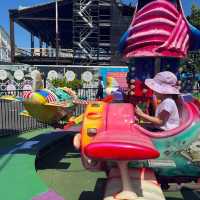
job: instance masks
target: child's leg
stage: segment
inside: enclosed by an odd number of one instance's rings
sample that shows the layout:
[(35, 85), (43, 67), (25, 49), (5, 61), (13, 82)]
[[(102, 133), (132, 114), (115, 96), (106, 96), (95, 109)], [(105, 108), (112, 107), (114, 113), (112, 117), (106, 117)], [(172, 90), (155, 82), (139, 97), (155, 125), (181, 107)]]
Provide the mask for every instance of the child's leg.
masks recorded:
[(82, 134), (78, 133), (74, 136), (73, 143), (74, 147), (78, 150), (80, 149), (81, 143), (81, 135)]

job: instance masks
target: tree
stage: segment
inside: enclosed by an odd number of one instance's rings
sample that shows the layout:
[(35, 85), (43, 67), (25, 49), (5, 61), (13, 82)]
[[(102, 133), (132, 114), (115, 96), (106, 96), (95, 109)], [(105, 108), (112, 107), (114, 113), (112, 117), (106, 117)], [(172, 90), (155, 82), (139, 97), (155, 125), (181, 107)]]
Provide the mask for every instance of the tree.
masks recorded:
[(69, 82), (69, 80), (68, 82), (65, 78), (62, 78), (58, 79), (53, 79), (51, 82), (54, 87), (66, 87), (71, 88), (71, 89), (76, 91), (77, 90), (81, 88), (82, 88), (83, 83), (82, 81), (78, 79), (74, 79), (74, 80)]
[[(200, 7), (198, 5), (194, 4), (192, 4), (191, 13), (191, 15), (187, 17), (188, 21), (194, 26), (198, 29), (200, 30)], [(192, 62), (193, 68), (195, 68), (195, 71), (199, 73), (200, 71), (200, 51), (198, 50), (199, 51), (191, 52), (190, 51), (189, 58)]]
[(192, 4), (191, 13), (191, 15), (187, 17), (187, 18), (192, 25), (199, 29), (200, 29), (200, 6), (199, 8), (196, 4)]

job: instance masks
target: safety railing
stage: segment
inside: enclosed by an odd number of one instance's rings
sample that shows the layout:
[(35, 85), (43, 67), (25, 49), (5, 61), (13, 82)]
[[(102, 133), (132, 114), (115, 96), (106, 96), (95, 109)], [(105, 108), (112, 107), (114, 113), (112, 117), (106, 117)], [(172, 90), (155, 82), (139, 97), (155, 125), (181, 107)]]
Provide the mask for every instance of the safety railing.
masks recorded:
[[(0, 100), (0, 136), (14, 135), (19, 134), (25, 131), (29, 131), (35, 129), (41, 128), (45, 128), (48, 126), (45, 124), (41, 123), (34, 119), (30, 117), (22, 116), (21, 117), (20, 112), (24, 110), (23, 104), (21, 102), (13, 101)], [(16, 90), (18, 91), (7, 91), (9, 92), (4, 91), (0, 91), (0, 96), (6, 95), (21, 96), (24, 91)]]
[[(9, 101), (1, 100), (0, 98), (0, 136), (14, 135), (19, 134), (25, 131), (29, 131), (35, 129), (42, 128), (46, 128), (47, 126), (48, 125), (39, 122), (35, 119), (30, 117), (20, 115), (20, 112), (24, 110), (23, 103), (15, 101)], [(79, 90), (78, 89), (77, 94), (80, 99), (88, 101), (97, 99), (96, 98), (97, 91), (98, 89), (96, 88), (84, 88)], [(24, 91), (25, 90), (5, 91), (1, 91), (0, 89), (0, 97), (4, 95), (11, 95), (21, 97)], [(81, 104), (76, 106), (74, 111), (73, 116), (78, 116), (84, 112), (86, 107), (86, 105), (81, 105)], [(194, 96), (195, 96), (200, 99), (200, 94), (199, 89), (193, 91)], [(123, 88), (122, 90), (124, 93), (127, 89)]]
[[(38, 57), (50, 57), (55, 58), (56, 56), (56, 49), (54, 48), (16, 48), (15, 55), (16, 56), (21, 56)], [(61, 58), (73, 58), (73, 50), (71, 49), (59, 49), (58, 54), (60, 59)]]

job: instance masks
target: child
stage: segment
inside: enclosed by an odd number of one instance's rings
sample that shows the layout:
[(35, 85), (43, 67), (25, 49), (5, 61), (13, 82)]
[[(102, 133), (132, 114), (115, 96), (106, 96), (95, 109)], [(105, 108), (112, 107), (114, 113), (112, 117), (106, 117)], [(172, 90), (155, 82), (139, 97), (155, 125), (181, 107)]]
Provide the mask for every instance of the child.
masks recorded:
[(34, 92), (37, 90), (43, 89), (44, 88), (43, 79), (43, 77), (44, 79), (43, 74), (41, 74), (38, 70), (38, 73), (37, 71), (33, 80), (33, 86), (32, 87)]
[(168, 71), (158, 73), (153, 79), (147, 79), (146, 78), (145, 83), (148, 87), (154, 91), (154, 93), (161, 102), (157, 107), (156, 109), (155, 116), (151, 116), (147, 114), (146, 114), (138, 107), (137, 106), (135, 111), (137, 115), (146, 121), (150, 122), (154, 127), (155, 129), (164, 130), (170, 130), (178, 127), (180, 123), (180, 120), (177, 106), (173, 97), (178, 95), (179, 94), (180, 94), (177, 84), (177, 78), (173, 73)]

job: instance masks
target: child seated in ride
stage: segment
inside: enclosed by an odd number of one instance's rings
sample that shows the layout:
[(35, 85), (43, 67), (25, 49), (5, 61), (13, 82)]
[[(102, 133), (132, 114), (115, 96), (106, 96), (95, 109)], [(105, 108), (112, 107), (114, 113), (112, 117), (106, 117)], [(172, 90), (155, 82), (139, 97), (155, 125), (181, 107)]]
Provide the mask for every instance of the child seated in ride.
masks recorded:
[(157, 73), (153, 79), (147, 79), (146, 78), (145, 83), (149, 88), (153, 90), (156, 97), (161, 100), (160, 104), (158, 105), (156, 109), (155, 116), (151, 116), (145, 113), (137, 106), (135, 111), (138, 116), (144, 120), (148, 122), (150, 122), (151, 128), (149, 129), (156, 130), (162, 130), (164, 131), (173, 129), (178, 127), (180, 123), (180, 120), (178, 110), (174, 97), (180, 94), (177, 84), (177, 78), (173, 73), (168, 71)]

